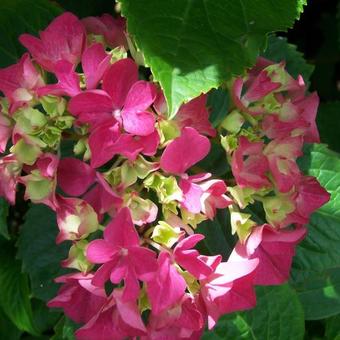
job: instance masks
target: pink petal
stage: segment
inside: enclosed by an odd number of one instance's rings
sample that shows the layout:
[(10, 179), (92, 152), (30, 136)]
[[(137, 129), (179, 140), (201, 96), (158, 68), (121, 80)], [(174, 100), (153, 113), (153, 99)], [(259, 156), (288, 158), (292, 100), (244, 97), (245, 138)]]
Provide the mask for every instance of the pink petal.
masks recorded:
[(154, 84), (141, 80), (132, 85), (131, 89), (129, 91), (125, 100), (124, 107), (122, 114), (122, 116), (124, 112), (125, 114), (129, 113), (130, 114), (135, 113), (142, 112), (148, 109), (153, 103), (156, 97), (156, 88)]
[(155, 129), (155, 119), (154, 115), (150, 112), (130, 112), (125, 110), (121, 113), (123, 120), (123, 124), (125, 131), (134, 135), (141, 136), (146, 136), (152, 134)]
[(75, 96), (81, 92), (80, 86), (80, 82), (78, 74), (74, 71), (74, 67), (70, 62), (61, 60), (56, 63), (54, 67), (56, 75), (58, 79), (58, 83), (44, 86), (37, 89), (37, 95), (42, 96), (49, 94), (60, 96), (66, 95), (71, 97)]
[(177, 271), (171, 263), (169, 253), (161, 252), (158, 259), (159, 269), (153, 280), (147, 282), (147, 292), (152, 309), (153, 314), (158, 314), (165, 310), (174, 304), (179, 301), (184, 294), (186, 287), (186, 283), (181, 275)]
[(76, 96), (71, 98), (68, 107), (69, 112), (75, 116), (79, 116), (79, 121), (86, 123), (91, 123), (94, 125), (98, 124), (104, 120), (112, 118), (113, 106), (111, 98), (105, 91), (99, 90), (90, 90), (85, 92), (81, 93)]
[(41, 40), (28, 34), (24, 34), (20, 36), (19, 40), (29, 51), (35, 60), (44, 68), (48, 71), (54, 72), (56, 63), (61, 60), (67, 61), (74, 65), (78, 64), (79, 61), (86, 42), (86, 33), (84, 28), (78, 18), (71, 13), (67, 12), (54, 19), (48, 27), (44, 31), (40, 32), (40, 36)]
[(201, 197), (203, 193), (203, 191), (200, 186), (188, 180), (182, 179), (181, 180), (178, 187), (180, 187), (182, 191), (184, 196), (184, 201), (180, 204), (192, 213), (196, 214), (200, 212), (202, 207), (201, 204)]
[(73, 196), (79, 196), (85, 193), (91, 184), (93, 184), (95, 180), (95, 172), (89, 165), (82, 161), (75, 158), (65, 158), (60, 160), (58, 168), (58, 183), (61, 189), (67, 194)]
[(84, 52), (82, 56), (82, 67), (85, 75), (86, 85), (86, 89), (95, 89), (102, 78), (108, 67), (109, 69), (111, 56), (106, 53), (102, 44), (96, 43), (87, 48)]
[(111, 244), (104, 240), (98, 239), (97, 240), (91, 241), (87, 248), (86, 252), (86, 256), (89, 261), (93, 263), (105, 263), (111, 261), (113, 256), (117, 251), (115, 247)]
[(137, 82), (138, 78), (138, 68), (134, 61), (130, 58), (125, 58), (127, 59), (122, 59), (114, 63), (105, 74), (102, 87), (111, 97), (115, 109), (121, 109), (123, 106), (126, 99), (128, 93), (133, 84)]
[(187, 127), (182, 130), (181, 136), (173, 140), (166, 148), (162, 155), (160, 162), (161, 167), (164, 171), (175, 174), (179, 175), (185, 173), (186, 170), (204, 158), (208, 153), (210, 149), (210, 143), (207, 137), (200, 135), (194, 128)]
[(104, 231), (104, 239), (112, 245), (123, 247), (131, 247), (139, 245), (139, 237), (137, 232), (133, 224), (131, 216), (129, 209), (125, 207), (121, 209), (108, 225), (106, 227)]

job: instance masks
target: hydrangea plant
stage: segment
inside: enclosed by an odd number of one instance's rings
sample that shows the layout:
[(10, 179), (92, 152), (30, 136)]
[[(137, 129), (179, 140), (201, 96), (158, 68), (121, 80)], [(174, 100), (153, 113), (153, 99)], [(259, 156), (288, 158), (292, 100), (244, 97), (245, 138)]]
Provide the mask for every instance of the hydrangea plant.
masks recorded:
[[(250, 66), (226, 79), (220, 91), (230, 96), (230, 103), (219, 121), (212, 124), (211, 107), (204, 87), (194, 96), (186, 96), (186, 102), (181, 101), (183, 84), (176, 89), (176, 80), (171, 93), (181, 92), (178, 96), (169, 95), (169, 89), (146, 48), (144, 56), (140, 36), (128, 33), (125, 19), (107, 14), (80, 19), (70, 12), (65, 12), (54, 19), (39, 35), (23, 34), (18, 39), (27, 50), (18, 62), (0, 70), (1, 109), (0, 114), (0, 193), (11, 205), (15, 205), (20, 195), (33, 204), (47, 205), (55, 215), (59, 232), (54, 242), (68, 247), (68, 255), (59, 265), (66, 270), (63, 275), (54, 278), (59, 285), (59, 292), (47, 302), (50, 308), (62, 309), (64, 314), (79, 326), (75, 333), (76, 339), (200, 339), (206, 327), (212, 330), (222, 315), (253, 308), (256, 304), (255, 286), (280, 285), (288, 281), (296, 246), (305, 238), (311, 214), (328, 202), (331, 196), (313, 176), (304, 174), (297, 163), (306, 143), (320, 143), (320, 138), (315, 121), (319, 102), (317, 93), (309, 93), (302, 75), (293, 76), (287, 71), (285, 61), (276, 62), (260, 57)], [(227, 255), (205, 249), (204, 240), (208, 236), (200, 227), (204, 221), (215, 221), (221, 212), (231, 248)], [(221, 162), (228, 169), (223, 174), (208, 164), (218, 148)], [(124, 1), (126, 14), (132, 4)], [(131, 18), (132, 33), (135, 26)]]

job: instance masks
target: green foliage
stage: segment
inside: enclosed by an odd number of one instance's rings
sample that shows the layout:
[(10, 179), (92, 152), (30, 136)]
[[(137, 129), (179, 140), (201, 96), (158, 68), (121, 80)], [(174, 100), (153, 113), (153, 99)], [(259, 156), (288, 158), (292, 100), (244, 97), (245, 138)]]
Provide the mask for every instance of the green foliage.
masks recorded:
[(9, 206), (7, 202), (4, 198), (0, 198), (0, 235), (2, 235), (5, 239), (9, 240), (10, 236), (9, 236), (7, 223), (8, 209)]
[[(21, 273), (21, 262), (15, 259), (15, 246), (10, 242), (0, 239), (0, 306), (8, 318), (19, 329), (34, 334), (38, 333), (34, 325), (31, 304), (29, 297), (30, 294), (28, 277), (24, 274)], [(12, 327), (9, 323), (9, 331), (12, 332)]]
[(31, 281), (32, 292), (33, 296), (46, 301), (54, 297), (59, 286), (53, 282), (54, 278), (62, 274), (64, 270), (60, 269), (60, 261), (67, 257), (68, 244), (64, 244), (57, 246), (55, 241), (58, 230), (56, 223), (55, 213), (47, 207), (43, 205), (33, 205), (26, 214), (25, 221), (20, 234), (18, 242), (18, 257), (22, 259), (23, 266), (22, 267), (24, 272), (28, 273)]
[(216, 328), (204, 335), (203, 340), (221, 339), (269, 340), (302, 340), (304, 333), (304, 316), (303, 311), (296, 294), (292, 288), (287, 285), (277, 286), (257, 287), (256, 291), (257, 295), (257, 306), (252, 310), (245, 312), (226, 315), (221, 318)]
[(251, 66), (255, 61), (260, 49), (264, 47), (267, 33), (286, 29), (292, 26), (302, 9), (303, 1), (289, 0), (274, 2), (267, 0), (226, 1), (204, 0), (181, 0), (163, 1), (153, 0), (145, 1), (121, 0), (123, 15), (127, 17), (129, 33), (134, 37), (138, 46), (144, 54), (146, 64), (150, 66), (155, 80), (159, 81), (164, 91), (168, 104), (170, 116), (174, 115), (181, 104), (212, 88), (216, 88), (232, 75), (243, 73), (245, 67)]
[(20, 44), (18, 40), (18, 36), (23, 33), (38, 34), (39, 30), (43, 29), (56, 16), (62, 12), (60, 8), (53, 1), (39, 0), (1, 0), (0, 5), (0, 62), (1, 68), (16, 62), (24, 52), (24, 48)]

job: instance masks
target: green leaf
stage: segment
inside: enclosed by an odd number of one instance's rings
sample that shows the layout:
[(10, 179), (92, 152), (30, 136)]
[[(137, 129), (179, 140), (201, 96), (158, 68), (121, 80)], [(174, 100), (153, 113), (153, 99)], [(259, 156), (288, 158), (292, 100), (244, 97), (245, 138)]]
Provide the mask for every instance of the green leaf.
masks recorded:
[(336, 315), (338, 316), (335, 316), (326, 320), (326, 339), (329, 340), (340, 340), (340, 315)]
[(47, 307), (46, 303), (40, 300), (36, 299), (32, 299), (31, 302), (32, 306), (34, 323), (36, 327), (39, 331), (39, 333), (43, 333), (50, 330), (56, 323), (61, 316), (61, 313)]
[(10, 236), (8, 232), (7, 219), (9, 206), (7, 202), (4, 198), (0, 197), (0, 235), (2, 235), (5, 239), (9, 240), (10, 238)]
[(205, 235), (205, 239), (198, 245), (198, 249), (203, 253), (207, 253), (209, 255), (215, 255), (219, 254), (222, 255), (223, 259), (227, 260), (232, 250), (235, 243), (235, 238), (231, 234), (230, 220), (230, 216), (228, 210), (224, 209), (225, 210), (218, 210), (214, 220), (208, 220), (201, 222), (197, 228), (196, 232)]
[(328, 149), (326, 145), (320, 144), (308, 145), (303, 158), (299, 160), (300, 167), (306, 174), (317, 177), (320, 183), (331, 195), (331, 200), (312, 215), (308, 228), (308, 232), (307, 236), (297, 248), (296, 255), (293, 262), (292, 271), (292, 283), (296, 289), (305, 311), (306, 319), (311, 320), (319, 319), (340, 313), (340, 249), (339, 245), (340, 241), (340, 203), (339, 199), (340, 191), (340, 159), (338, 154)]
[(170, 117), (174, 116), (181, 104), (197, 96), (202, 92), (206, 93), (212, 88), (216, 88), (233, 75), (243, 74), (245, 67), (251, 66), (255, 61), (260, 49), (264, 47), (267, 33), (280, 30), (285, 30), (293, 25), (294, 21), (302, 10), (305, 1), (297, 0), (274, 1), (270, 0), (243, 0), (227, 1), (205, 0), (177, 0), (167, 1), (151, 0), (145, 1), (121, 0), (123, 15), (127, 17), (129, 33), (133, 35), (137, 45), (144, 54), (146, 64), (150, 66), (155, 80), (160, 82), (166, 96), (169, 109)]
[(54, 17), (61, 13), (61, 9), (56, 6), (52, 1), (40, 0), (1, 0), (0, 5), (0, 67), (4, 67), (16, 62), (18, 60), (25, 50), (19, 43), (18, 38), (20, 34), (25, 33), (37, 34), (41, 30), (45, 28)]
[(209, 92), (208, 96), (207, 105), (210, 109), (211, 110), (210, 114), (209, 119), (214, 127), (216, 128), (222, 121), (226, 116), (228, 112), (228, 109), (230, 104), (230, 100), (229, 95), (227, 91), (223, 89), (214, 89)]
[(295, 288), (305, 312), (305, 320), (316, 320), (326, 318), (340, 313), (340, 271), (339, 267), (334, 269), (327, 270), (322, 273), (318, 273), (314, 275), (310, 275), (305, 281), (299, 284), (295, 285)]
[(69, 247), (67, 243), (57, 246), (55, 240), (58, 231), (55, 214), (51, 209), (43, 205), (33, 205), (26, 215), (25, 222), (21, 229), (18, 242), (18, 256), (22, 259), (23, 267), (23, 271), (29, 274), (31, 282), (33, 296), (46, 301), (54, 297), (59, 286), (53, 282), (54, 278), (66, 272), (60, 266), (60, 261), (66, 258)]
[(0, 307), (0, 338), (3, 339), (17, 340), (20, 339), (22, 333), (10, 320), (2, 310)]
[(16, 254), (14, 245), (10, 242), (5, 241), (0, 239), (0, 306), (9, 319), (15, 324), (17, 328), (23, 331), (26, 331), (35, 335), (38, 333), (33, 323), (33, 319), (31, 305), (29, 297), (30, 293), (28, 279), (26, 275), (21, 273), (21, 262), (15, 259)]
[(79, 326), (65, 316), (59, 320), (59, 321), (54, 328), (55, 333), (51, 340), (62, 340), (60, 339), (67, 340), (75, 340), (75, 336), (74, 335), (75, 331), (79, 328)]
[(287, 71), (296, 79), (298, 75), (302, 75), (303, 78), (308, 85), (310, 77), (313, 72), (314, 66), (307, 63), (302, 53), (298, 51), (296, 46), (292, 44), (288, 43), (287, 39), (282, 37), (278, 37), (271, 35), (268, 40), (268, 45), (263, 55), (267, 59), (277, 62), (285, 61)]
[(335, 151), (340, 152), (340, 140), (339, 136), (340, 126), (340, 101), (333, 101), (335, 102), (322, 103), (320, 104), (317, 117), (317, 125), (319, 130), (321, 142), (328, 144), (331, 149)]
[(261, 287), (256, 287), (257, 299), (257, 306), (253, 309), (246, 312), (229, 314), (222, 317), (215, 328), (211, 332), (206, 332), (202, 339), (205, 340), (219, 339), (274, 340), (302, 340), (304, 333), (304, 318), (303, 311), (295, 292), (287, 283), (286, 285)]
[(340, 163), (340, 159), (338, 154), (328, 149), (326, 145), (320, 144), (314, 144), (307, 147), (305, 151), (305, 156), (300, 159), (300, 168), (307, 174), (316, 177), (320, 183), (331, 195), (331, 200), (312, 215), (308, 228), (308, 233), (306, 237), (297, 248), (297, 254), (294, 258), (292, 275), (295, 282), (299, 282), (305, 280), (309, 275), (340, 266)]

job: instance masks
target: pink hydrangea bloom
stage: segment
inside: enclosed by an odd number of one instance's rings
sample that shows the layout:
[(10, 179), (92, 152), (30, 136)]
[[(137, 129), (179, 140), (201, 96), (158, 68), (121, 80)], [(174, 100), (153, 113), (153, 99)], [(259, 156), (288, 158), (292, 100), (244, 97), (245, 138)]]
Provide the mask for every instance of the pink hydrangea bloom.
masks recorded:
[(95, 182), (96, 176), (96, 172), (86, 163), (82, 161), (75, 158), (68, 157), (60, 160), (58, 167), (57, 174), (58, 184), (63, 191), (67, 194), (73, 196), (79, 196), (85, 193), (91, 185)]
[(194, 129), (190, 127), (186, 127), (182, 129), (180, 137), (173, 140), (166, 148), (163, 153), (161, 157), (160, 163), (160, 167), (166, 172), (179, 175), (184, 174), (187, 170), (189, 168), (204, 158), (208, 153), (210, 149), (210, 143), (207, 137), (201, 135)]
[(96, 43), (87, 48), (84, 52), (82, 56), (82, 67), (84, 72), (86, 84), (86, 88), (90, 90), (96, 88), (98, 84), (102, 79), (105, 73), (111, 65), (110, 62), (111, 56), (105, 52), (103, 45), (99, 43)]
[(102, 90), (97, 90), (87, 91), (72, 98), (69, 104), (69, 109), (72, 114), (79, 117), (80, 121), (94, 124), (98, 124), (98, 120), (116, 118), (123, 126), (126, 132), (140, 136), (146, 136), (150, 134), (154, 131), (155, 118), (151, 112), (146, 111), (154, 101), (156, 96), (156, 91), (154, 85), (145, 81), (138, 81), (138, 69), (136, 64), (130, 59), (121, 59), (113, 64), (106, 73), (103, 80)]
[(67, 198), (59, 196), (57, 197), (58, 202), (56, 210), (58, 227), (60, 231), (56, 239), (57, 244), (66, 240), (76, 240), (87, 237), (91, 233), (97, 230), (99, 225), (97, 215), (93, 208), (85, 201), (81, 199), (77, 198)]
[[(203, 94), (198, 97), (193, 99), (187, 103), (182, 105), (176, 114), (174, 120), (177, 124), (180, 129), (187, 127), (192, 127), (201, 134), (204, 134), (212, 137), (216, 137), (216, 131), (213, 127), (209, 120), (210, 113), (206, 106), (207, 104), (207, 94)], [(161, 116), (166, 117), (167, 115), (167, 107), (164, 95), (162, 91), (160, 90), (155, 101), (154, 106), (157, 111)]]
[(126, 23), (125, 19), (121, 17), (115, 18), (108, 14), (104, 14), (100, 17), (87, 17), (82, 20), (88, 34), (101, 35), (104, 37), (106, 43), (109, 47), (114, 48), (118, 46), (123, 46), (127, 48), (127, 43), (125, 35), (126, 27)]
[(109, 278), (112, 283), (119, 284), (123, 279), (125, 283), (123, 297), (123, 301), (131, 301), (136, 299), (139, 293), (139, 280), (144, 281), (150, 279), (151, 275), (157, 270), (156, 255), (152, 250), (139, 246), (139, 237), (133, 225), (130, 212), (128, 208), (122, 208), (111, 222), (106, 227), (104, 231), (104, 239), (95, 240), (90, 243), (87, 249), (87, 257), (90, 262), (102, 264), (95, 274), (92, 283), (98, 286), (103, 286)]
[(58, 79), (58, 84), (51, 84), (41, 87), (37, 89), (37, 94), (40, 96), (48, 95), (63, 96), (68, 96), (72, 97), (75, 96), (81, 92), (80, 85), (79, 75), (74, 71), (74, 65), (69, 62), (64, 60), (61, 60), (55, 63), (54, 70), (55, 74)]
[(298, 227), (294, 230), (278, 230), (269, 225), (263, 225), (255, 228), (247, 240), (245, 244), (238, 242), (230, 258), (234, 261), (241, 258), (250, 259), (259, 259), (258, 267), (254, 279), (254, 283), (260, 285), (274, 285), (281, 284), (288, 280), (293, 256), (294, 256), (296, 245), (302, 240), (306, 233), (306, 229), (302, 226)]
[(59, 277), (54, 280), (58, 283), (63, 283), (59, 291), (57, 296), (48, 302), (48, 306), (54, 308), (63, 308), (64, 312), (69, 318), (78, 323), (86, 323), (100, 310), (107, 301), (105, 291), (103, 288), (97, 287), (91, 284), (93, 274), (72, 273)]
[(192, 340), (196, 339), (199, 340), (202, 334), (204, 325), (204, 319), (195, 301), (189, 294), (185, 294), (179, 302), (171, 308), (166, 310), (159, 314), (155, 314), (151, 313), (148, 324), (148, 335), (140, 339), (144, 340), (153, 339), (153, 340), (166, 339), (170, 340), (173, 339), (188, 339)]
[(269, 168), (270, 170), (276, 185), (279, 191), (284, 193), (289, 192), (292, 188), (299, 180), (302, 175), (297, 164), (296, 163), (296, 159), (302, 155), (303, 137), (289, 137), (284, 139), (276, 139), (272, 141), (265, 147), (264, 152), (268, 160)]
[(220, 316), (224, 314), (246, 309), (253, 308), (256, 303), (256, 298), (253, 283), (255, 272), (259, 261), (257, 259), (241, 261), (229, 259), (229, 262), (222, 262), (216, 266), (215, 265), (214, 272), (208, 277), (201, 281), (201, 286), (200, 297), (208, 317), (208, 325), (209, 329), (213, 328)]
[(11, 204), (15, 204), (16, 189), (20, 174), (21, 174), (22, 165), (19, 163), (14, 155), (8, 154), (10, 155), (0, 158), (0, 197), (6, 198)]
[(174, 250), (173, 255), (174, 259), (178, 264), (189, 272), (198, 279), (201, 280), (207, 277), (212, 274), (214, 270), (213, 266), (221, 261), (222, 257), (220, 255), (212, 257), (207, 262), (207, 256), (201, 255), (199, 253), (196, 249), (193, 249), (198, 242), (204, 239), (204, 235), (200, 234), (195, 234), (187, 237), (178, 242)]
[(147, 292), (153, 314), (157, 315), (177, 303), (184, 295), (186, 287), (186, 283), (182, 276), (178, 272), (172, 262), (169, 254), (165, 252), (161, 252), (158, 257), (158, 271), (153, 275), (152, 279), (147, 282)]
[(51, 23), (45, 30), (40, 32), (40, 39), (28, 34), (22, 34), (19, 39), (22, 44), (29, 50), (35, 61), (39, 63), (44, 69), (51, 72), (55, 72), (56, 63), (62, 60), (67, 61), (73, 65), (77, 65), (79, 62), (86, 43), (86, 33), (82, 23), (72, 13), (66, 12), (54, 19)]
[(250, 142), (246, 137), (242, 136), (239, 139), (239, 146), (234, 152), (232, 156), (232, 163), (231, 161), (232, 171), (238, 185), (242, 187), (251, 187), (257, 189), (270, 186), (270, 183), (267, 178), (266, 175), (269, 169), (269, 165), (267, 160), (263, 153), (263, 149), (264, 145), (263, 142)]
[(133, 301), (125, 302), (122, 297), (123, 293), (121, 290), (115, 289), (105, 305), (93, 317), (88, 323), (76, 331), (75, 335), (77, 340), (97, 340), (120, 339), (125, 339), (126, 337), (137, 336), (141, 336), (146, 334), (146, 329), (139, 312), (137, 304)]
[(10, 104), (9, 113), (13, 113), (19, 108), (30, 103), (34, 98), (37, 88), (44, 84), (43, 79), (32, 63), (28, 54), (26, 53), (21, 58), (19, 62), (6, 68), (0, 70), (0, 89), (8, 99)]

